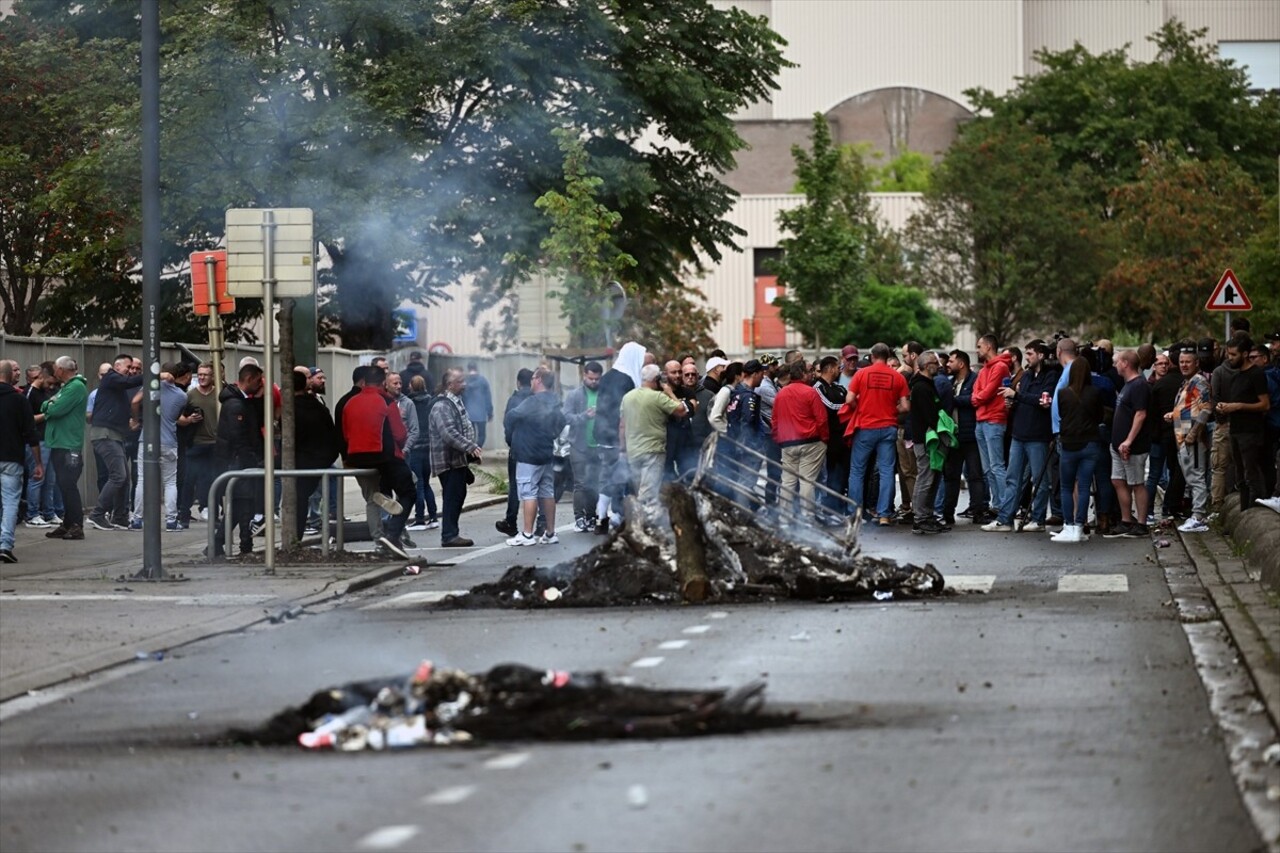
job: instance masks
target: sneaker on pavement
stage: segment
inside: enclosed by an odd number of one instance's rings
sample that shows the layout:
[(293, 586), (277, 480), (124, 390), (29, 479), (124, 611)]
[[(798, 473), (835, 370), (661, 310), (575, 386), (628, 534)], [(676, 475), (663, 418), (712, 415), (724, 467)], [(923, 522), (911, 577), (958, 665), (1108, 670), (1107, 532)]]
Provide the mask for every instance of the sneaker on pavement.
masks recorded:
[(521, 532), (506, 540), (506, 545), (514, 547), (532, 546), (539, 544), (539, 539), (532, 535)]
[(981, 530), (988, 532), (1013, 532), (1013, 526), (1001, 522), (997, 519), (981, 526)]
[(63, 524), (60, 524), (55, 528), (44, 533), (46, 538), (55, 539), (60, 539), (64, 537), (67, 531), (67, 527)]
[(1181, 525), (1177, 528), (1179, 532), (1186, 533), (1199, 533), (1208, 532), (1210, 529), (1206, 521), (1193, 517), (1188, 519)]
[(370, 500), (390, 515), (395, 516), (400, 514), (403, 509), (402, 505), (392, 497), (380, 492), (374, 492), (371, 497)]
[(587, 525), (587, 521), (584, 517), (580, 517), (575, 519), (575, 530), (579, 532), (585, 531), (588, 529)]
[(402, 545), (407, 548), (417, 548), (417, 545), (406, 532), (401, 534), (399, 538)]
[(419, 520), (406, 526), (405, 530), (410, 530), (419, 531), (427, 529), (427, 524), (425, 520)]
[(503, 519), (495, 522), (495, 529), (509, 536), (514, 536), (519, 532), (515, 524), (512, 522)]
[(171, 532), (180, 531), (186, 529), (182, 524), (176, 521), (168, 521), (165, 526), (165, 530)]
[(426, 529), (437, 529), (441, 526), (439, 520), (435, 518), (430, 518), (426, 523)]
[(594, 533), (603, 535), (609, 533), (609, 522), (607, 517), (602, 517), (597, 519), (594, 528)]
[(129, 522), (128, 529), (131, 530), (143, 530), (143, 523), (142, 519), (135, 519)]
[(18, 559), (10, 549), (0, 549), (0, 562), (9, 563), (17, 563)]
[(84, 536), (83, 527), (80, 525), (71, 525), (66, 528), (66, 532), (61, 538), (68, 541), (84, 540)]
[(1139, 538), (1151, 535), (1150, 534), (1148, 525), (1135, 523), (1128, 526), (1126, 530), (1123, 534), (1124, 538)]
[(405, 559), (410, 559), (410, 555), (402, 546), (400, 542), (387, 536), (382, 536), (376, 542), (387, 551), (396, 556)]
[(103, 515), (99, 515), (91, 513), (85, 519), (85, 523), (89, 526), (95, 529), (105, 531), (110, 531), (116, 529), (108, 519)]
[(265, 519), (256, 519), (251, 522), (251, 532), (254, 537), (263, 535), (266, 526)]
[(1129, 522), (1120, 521), (1113, 525), (1104, 533), (1102, 533), (1102, 537), (1108, 539), (1121, 538), (1125, 538), (1133, 524)]
[(24, 525), (29, 528), (43, 528), (51, 526), (50, 522), (46, 521), (41, 517), (37, 516), (37, 517), (25, 520)]
[(1034, 521), (1027, 521), (1021, 528), (1023, 532), (1043, 532), (1045, 529), (1045, 525)]
[(1280, 495), (1267, 498), (1261, 498), (1255, 499), (1255, 503), (1259, 505), (1270, 509), (1280, 514)]
[(59, 516), (57, 514), (44, 518), (45, 521), (52, 525), (63, 525), (63, 519)]
[(941, 528), (935, 524), (927, 521), (922, 523), (912, 525), (912, 533), (916, 535), (935, 535), (943, 532)]
[(539, 540), (539, 544), (547, 545), (552, 544), (559, 544), (560, 541), (554, 530), (548, 534), (544, 533)]

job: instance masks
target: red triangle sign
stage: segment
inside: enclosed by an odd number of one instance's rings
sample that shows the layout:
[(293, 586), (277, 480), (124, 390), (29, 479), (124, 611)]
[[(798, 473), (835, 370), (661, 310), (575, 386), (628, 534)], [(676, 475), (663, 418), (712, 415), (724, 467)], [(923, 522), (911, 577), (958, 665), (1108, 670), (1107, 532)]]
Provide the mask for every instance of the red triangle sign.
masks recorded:
[(1224, 271), (1205, 307), (1208, 311), (1248, 311), (1252, 309), (1252, 304), (1242, 288), (1237, 277), (1230, 268)]

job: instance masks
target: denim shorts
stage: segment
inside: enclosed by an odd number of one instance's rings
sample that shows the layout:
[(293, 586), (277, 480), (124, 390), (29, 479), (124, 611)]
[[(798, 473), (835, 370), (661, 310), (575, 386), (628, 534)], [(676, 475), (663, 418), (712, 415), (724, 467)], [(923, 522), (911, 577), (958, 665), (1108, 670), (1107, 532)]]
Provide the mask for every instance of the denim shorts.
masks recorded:
[(554, 490), (555, 472), (552, 463), (537, 465), (517, 461), (516, 470), (516, 477), (517, 495), (520, 500), (530, 500), (544, 498), (554, 498)]

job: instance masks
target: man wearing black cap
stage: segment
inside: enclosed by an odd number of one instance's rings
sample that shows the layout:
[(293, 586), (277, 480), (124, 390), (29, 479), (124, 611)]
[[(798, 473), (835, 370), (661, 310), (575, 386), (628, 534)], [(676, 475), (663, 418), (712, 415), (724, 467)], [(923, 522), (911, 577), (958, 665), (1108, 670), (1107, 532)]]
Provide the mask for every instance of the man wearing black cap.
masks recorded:
[(424, 357), (422, 352), (416, 350), (409, 353), (409, 361), (405, 368), (400, 372), (403, 388), (407, 391), (413, 386), (411, 381), (414, 376), (422, 376), (428, 393), (434, 394), (436, 390), (431, 376), (428, 371), (424, 362)]

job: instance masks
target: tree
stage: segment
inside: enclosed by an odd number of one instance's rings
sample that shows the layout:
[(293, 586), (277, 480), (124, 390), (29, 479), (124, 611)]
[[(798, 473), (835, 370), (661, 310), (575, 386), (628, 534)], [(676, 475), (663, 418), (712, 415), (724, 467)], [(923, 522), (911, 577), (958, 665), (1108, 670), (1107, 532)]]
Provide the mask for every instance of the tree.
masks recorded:
[(595, 198), (604, 180), (588, 173), (589, 158), (580, 140), (567, 130), (558, 129), (555, 133), (564, 156), (565, 191), (548, 190), (534, 204), (550, 221), (550, 232), (541, 244), (546, 274), (561, 276), (561, 283), (547, 295), (558, 297), (570, 332), (572, 347), (601, 346), (605, 341), (605, 321), (601, 311), (609, 281), (637, 265), (636, 259), (618, 249), (612, 239), (622, 217), (598, 202)]
[[(551, 131), (574, 127), (597, 168), (600, 204), (621, 215), (615, 244), (638, 261), (631, 281), (638, 290), (675, 285), (683, 263), (715, 262), (739, 232), (725, 220), (735, 195), (720, 179), (743, 144), (730, 116), (770, 92), (783, 60), (780, 40), (763, 19), (698, 0), (673, 6), (632, 0), (556, 3), (493, 0), (481, 3), (442, 3), (432, 0), (371, 4), (362, 0), (298, 0), (288, 3), (214, 3), (177, 0), (164, 8), (163, 170), (170, 243), (208, 245), (222, 233), (223, 211), (230, 206), (305, 206), (315, 209), (318, 233), (333, 261), (334, 309), (346, 346), (386, 346), (391, 341), (391, 311), (405, 298), (429, 304), (448, 286), (470, 275), (493, 302), (529, 271), (505, 258), (535, 259), (548, 226), (533, 202), (561, 181), (563, 160)], [(45, 14), (75, 20), (85, 4), (40, 0)], [(134, 9), (133, 0), (104, 0), (100, 6)], [(122, 134), (120, 155), (137, 157)], [(641, 138), (654, 129), (662, 141), (651, 144)]]
[[(883, 165), (874, 165), (870, 167), (872, 178), (871, 191), (876, 192), (922, 192), (927, 189), (933, 173), (934, 163), (933, 158), (919, 152), (907, 150)], [(877, 150), (872, 157), (877, 161), (883, 158), (883, 154)]]
[(710, 333), (719, 318), (718, 312), (708, 306), (702, 293), (697, 290), (674, 288), (642, 292), (630, 298), (619, 331), (618, 341), (636, 340), (660, 358), (675, 358), (684, 353), (706, 353), (719, 346)]
[(1280, 330), (1280, 195), (1272, 194), (1264, 203), (1259, 228), (1245, 244), (1240, 262), (1234, 269), (1255, 307), (1250, 316), (1255, 338), (1260, 340), (1263, 333)]
[(833, 340), (861, 343), (865, 345), (883, 341), (896, 345), (899, 341), (915, 340), (930, 348), (945, 346), (953, 340), (953, 330), (949, 321), (930, 305), (925, 294), (914, 287), (885, 285), (872, 278), (861, 290), (848, 311), (841, 313), (844, 322)]
[(966, 126), (938, 168), (921, 210), (911, 217), (905, 233), (913, 281), (981, 333), (992, 333), (1003, 342), (1026, 330), (1070, 327), (1085, 318), (1102, 264), (1095, 219), (1090, 216), (1086, 188), (1071, 175), (1063, 175), (1048, 139), (1024, 129), (979, 121)]
[(1161, 340), (1215, 333), (1218, 324), (1203, 307), (1210, 290), (1223, 271), (1241, 257), (1242, 249), (1262, 224), (1262, 196), (1246, 173), (1227, 159), (1191, 160), (1176, 145), (1158, 148), (1143, 146), (1144, 161), (1137, 180), (1110, 192), (1117, 261), (1100, 281), (1101, 317), (1107, 319), (1112, 330), (1125, 330)]
[(1274, 91), (1257, 98), (1249, 96), (1245, 72), (1217, 56), (1217, 47), (1203, 39), (1206, 30), (1190, 30), (1180, 21), (1172, 18), (1148, 38), (1159, 50), (1152, 62), (1130, 62), (1126, 47), (1094, 55), (1078, 44), (1062, 52), (1040, 50), (1034, 55), (1045, 71), (1019, 80), (1018, 85), (1001, 96), (981, 88), (965, 91), (977, 110), (1005, 127), (1021, 126), (1048, 139), (1063, 175), (1083, 166), (1093, 181), (1092, 198), (1103, 215), (1108, 191), (1136, 179), (1143, 163), (1138, 142), (1154, 144), (1177, 138), (1188, 158), (1208, 160), (1227, 157), (1263, 186), (1275, 186), (1277, 157), (1280, 153), (1280, 98)]

